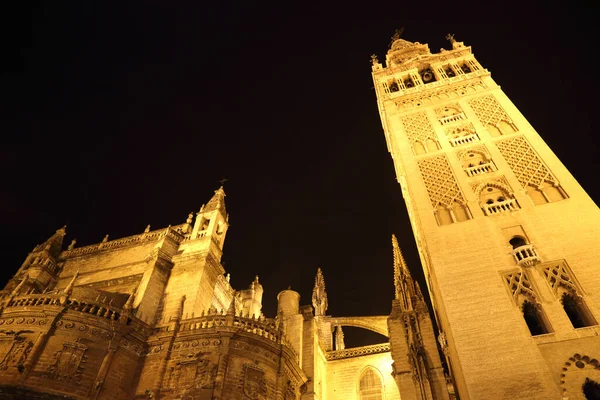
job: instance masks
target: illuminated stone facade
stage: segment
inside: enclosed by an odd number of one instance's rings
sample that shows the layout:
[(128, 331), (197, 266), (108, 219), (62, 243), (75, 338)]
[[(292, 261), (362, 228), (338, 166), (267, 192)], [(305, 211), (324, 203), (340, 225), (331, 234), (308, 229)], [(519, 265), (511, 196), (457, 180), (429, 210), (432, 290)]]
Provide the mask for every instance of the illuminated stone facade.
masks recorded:
[[(386, 56), (385, 67), (373, 56), (372, 71), (383, 128), (410, 218), (440, 332), (439, 337), (460, 399), (584, 399), (600, 381), (600, 326), (600, 271), (597, 265), (600, 254), (600, 214), (598, 208), (543, 140), (475, 58), (470, 48), (448, 36), (453, 48), (432, 54), (426, 44), (408, 42), (396, 35)], [(395, 335), (391, 332), (393, 355)]]
[[(311, 304), (300, 306), (300, 294), (290, 289), (278, 293), (278, 315), (268, 319), (261, 312), (263, 289), (257, 277), (247, 289), (234, 291), (220, 261), (228, 225), (224, 191), (221, 187), (195, 217), (191, 213), (184, 224), (151, 231), (150, 226), (138, 235), (112, 240), (107, 235), (101, 243), (77, 248), (75, 240), (63, 251), (66, 228), (60, 229), (44, 243), (34, 248), (13, 278), (0, 293), (0, 398), (15, 399), (186, 399), (367, 400), (400, 398), (392, 372), (403, 391), (403, 399), (420, 399), (418, 393), (439, 390), (448, 393), (429, 314), (419, 289), (410, 277), (395, 241), (393, 245), (396, 276), (396, 298), (391, 316), (349, 317), (336, 318), (326, 314), (328, 302), (323, 273), (318, 269)], [(389, 343), (353, 348), (344, 346), (342, 326), (352, 326), (372, 330), (386, 336), (393, 331), (392, 352)], [(392, 367), (392, 356), (399, 358)]]

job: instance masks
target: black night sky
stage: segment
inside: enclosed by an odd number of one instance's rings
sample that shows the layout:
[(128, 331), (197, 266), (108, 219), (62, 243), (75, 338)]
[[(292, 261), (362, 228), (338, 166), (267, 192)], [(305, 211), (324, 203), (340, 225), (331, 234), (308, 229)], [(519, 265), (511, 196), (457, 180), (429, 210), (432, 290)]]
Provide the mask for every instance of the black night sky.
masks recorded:
[(332, 316), (388, 314), (393, 296), (391, 234), (396, 233), (414, 275), (422, 278), (414, 241), (380, 123), (368, 58), (374, 52), (383, 60), (395, 28), (405, 27), (404, 39), (428, 44), (433, 52), (450, 45), (444, 38), (449, 31), (465, 42), (593, 198), (599, 200), (597, 133), (591, 122), (596, 113), (598, 78), (595, 56), (598, 41), (592, 10), (544, 3), (544, 8), (496, 2), (496, 7), (453, 2), (437, 5), (421, 2), (411, 8), (399, 1), (387, 4), (372, 2), (359, 9), (329, 5), (282, 3), (276, 7), (254, 2), (243, 3), (188, 1), (165, 2), (149, 1), (137, 4), (124, 2), (109, 4), (47, 2), (2, 13), (2, 51), (3, 143), (0, 147), (2, 282), (16, 272), (30, 250), (64, 224), (68, 224), (66, 244), (76, 237), (78, 246), (97, 243), (108, 233), (111, 239), (141, 233), (148, 223), (155, 229), (184, 222), (189, 212), (198, 211), (225, 177), (226, 203), (231, 225), (227, 236), (223, 261), (235, 288), (243, 289), (257, 273), (265, 288), (264, 309), (266, 316), (274, 316), (277, 293), (291, 285), (308, 304), (317, 266), (324, 270)]

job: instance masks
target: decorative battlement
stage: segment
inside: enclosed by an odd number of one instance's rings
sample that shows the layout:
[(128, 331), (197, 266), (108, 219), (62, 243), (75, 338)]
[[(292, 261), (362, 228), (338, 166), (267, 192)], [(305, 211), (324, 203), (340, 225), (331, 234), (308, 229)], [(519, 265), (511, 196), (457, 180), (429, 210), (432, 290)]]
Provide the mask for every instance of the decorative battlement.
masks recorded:
[(390, 351), (390, 344), (388, 343), (379, 344), (339, 350), (329, 351), (325, 353), (326, 361), (330, 361), (348, 358), (388, 352)]
[(86, 255), (105, 250), (111, 250), (153, 241), (157, 241), (165, 237), (168, 237), (178, 243), (181, 243), (185, 238), (183, 231), (184, 224), (176, 226), (164, 228), (164, 229), (153, 231), (114, 240), (91, 245), (64, 251), (60, 254), (62, 259)]

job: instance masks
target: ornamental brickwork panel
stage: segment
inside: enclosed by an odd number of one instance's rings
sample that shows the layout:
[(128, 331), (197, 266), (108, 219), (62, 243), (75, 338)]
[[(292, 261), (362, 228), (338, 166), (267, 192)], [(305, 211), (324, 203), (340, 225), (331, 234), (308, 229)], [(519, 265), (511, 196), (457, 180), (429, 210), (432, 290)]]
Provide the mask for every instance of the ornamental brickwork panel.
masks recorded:
[(470, 100), (469, 104), (483, 125), (499, 126), (502, 121), (514, 126), (513, 122), (494, 97), (494, 96), (490, 94)]
[(528, 185), (536, 187), (542, 186), (545, 181), (554, 185), (558, 184), (556, 180), (523, 136), (519, 136), (513, 138), (496, 142), (498, 148), (509, 165), (517, 178), (525, 189)]
[(433, 207), (435, 208), (440, 204), (450, 207), (455, 201), (464, 205), (465, 201), (445, 155), (425, 158), (418, 161), (418, 165), (424, 181)]
[(401, 121), (405, 129), (407, 135), (409, 139), (414, 140), (418, 140), (425, 142), (429, 139), (437, 141), (437, 138), (434, 130), (425, 112), (420, 112), (401, 117)]

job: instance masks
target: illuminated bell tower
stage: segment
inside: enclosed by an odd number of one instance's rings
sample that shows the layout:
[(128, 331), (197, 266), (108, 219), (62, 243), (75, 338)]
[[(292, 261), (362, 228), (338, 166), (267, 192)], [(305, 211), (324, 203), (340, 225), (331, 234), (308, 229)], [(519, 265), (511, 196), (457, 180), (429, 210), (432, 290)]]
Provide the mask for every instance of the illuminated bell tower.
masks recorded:
[(373, 55), (372, 71), (383, 129), (412, 225), (440, 333), (439, 338), (460, 399), (580, 399), (600, 381), (600, 328), (597, 323), (600, 319), (600, 214), (598, 208), (557, 157), (473, 55), (471, 48), (449, 36), (453, 49), (432, 54), (427, 45), (402, 39), (395, 34), (383, 66)]

